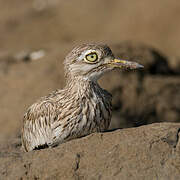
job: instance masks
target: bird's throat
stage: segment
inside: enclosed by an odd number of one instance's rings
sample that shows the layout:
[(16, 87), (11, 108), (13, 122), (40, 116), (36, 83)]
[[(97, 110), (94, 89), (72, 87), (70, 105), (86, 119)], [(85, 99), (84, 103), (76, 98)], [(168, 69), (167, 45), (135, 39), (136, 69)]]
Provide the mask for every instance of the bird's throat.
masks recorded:
[(98, 85), (97, 81), (93, 81), (85, 79), (81, 77), (75, 77), (73, 78), (69, 78), (66, 84), (66, 87), (65, 88), (68, 93), (69, 95), (69, 93), (74, 95), (75, 94), (79, 96), (83, 96), (81, 95), (86, 94), (90, 93), (91, 94), (94, 90), (96, 88), (100, 88), (99, 83)]

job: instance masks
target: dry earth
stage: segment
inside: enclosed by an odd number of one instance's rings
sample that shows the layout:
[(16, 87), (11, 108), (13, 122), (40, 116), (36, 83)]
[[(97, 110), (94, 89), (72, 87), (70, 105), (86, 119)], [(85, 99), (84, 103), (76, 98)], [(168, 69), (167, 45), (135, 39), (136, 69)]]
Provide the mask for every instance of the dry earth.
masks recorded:
[(156, 124), (133, 128), (113, 131), (111, 132), (91, 134), (89, 136), (74, 140), (52, 149), (47, 149), (35, 151), (27, 153), (22, 153), (20, 150), (20, 144), (19, 139), (10, 141), (3, 145), (0, 145), (1, 150), (0, 155), (0, 171), (1, 179), (10, 179), (15, 180), (24, 179), (32, 179), (36, 180), (41, 179), (67, 179), (65, 180), (74, 179), (80, 180), (87, 179), (91, 180), (100, 179), (109, 179), (148, 180), (156, 179), (160, 180), (179, 179), (180, 175), (180, 143), (179, 139), (180, 123), (163, 123), (159, 124), (155, 123)]

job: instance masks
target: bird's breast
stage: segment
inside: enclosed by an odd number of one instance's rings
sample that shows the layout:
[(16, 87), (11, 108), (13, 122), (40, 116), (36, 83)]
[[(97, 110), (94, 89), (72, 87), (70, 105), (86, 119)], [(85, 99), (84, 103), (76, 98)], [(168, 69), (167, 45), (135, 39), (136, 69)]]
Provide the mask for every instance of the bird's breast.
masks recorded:
[(81, 127), (82, 127), (87, 131), (103, 131), (107, 129), (110, 123), (111, 115), (111, 108), (112, 110), (111, 103), (111, 98), (104, 93), (106, 92), (102, 91), (103, 92), (92, 91), (91, 93), (87, 95), (82, 98), (82, 114)]
[(60, 139), (66, 139), (68, 140), (74, 138), (83, 136), (95, 132), (100, 132), (105, 130), (108, 129), (110, 123), (111, 117), (111, 109), (112, 111), (111, 102), (111, 97), (105, 90), (97, 89), (86, 89), (88, 90), (82, 93), (76, 93), (72, 94), (70, 98), (67, 99), (70, 99), (66, 101), (65, 100), (63, 105), (62, 106), (61, 111), (62, 109), (64, 110), (59, 113), (57, 120), (54, 124), (54, 133), (57, 138), (60, 137)]

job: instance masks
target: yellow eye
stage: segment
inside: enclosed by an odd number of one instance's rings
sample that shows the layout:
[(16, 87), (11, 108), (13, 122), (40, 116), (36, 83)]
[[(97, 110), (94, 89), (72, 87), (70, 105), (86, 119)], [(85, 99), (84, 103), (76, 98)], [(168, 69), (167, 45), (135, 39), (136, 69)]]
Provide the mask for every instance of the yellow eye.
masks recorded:
[(91, 53), (87, 55), (85, 56), (87, 57), (85, 57), (87, 61), (91, 62), (95, 62), (98, 58), (98, 55), (94, 52), (92, 53)]

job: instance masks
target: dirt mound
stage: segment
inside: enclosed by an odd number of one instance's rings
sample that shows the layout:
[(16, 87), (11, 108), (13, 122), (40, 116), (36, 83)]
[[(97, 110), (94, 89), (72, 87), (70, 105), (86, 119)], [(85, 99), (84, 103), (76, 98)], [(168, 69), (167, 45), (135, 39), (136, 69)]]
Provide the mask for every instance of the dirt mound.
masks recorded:
[(20, 143), (18, 139), (4, 143), (0, 143), (0, 175), (1, 179), (68, 179), (139, 179), (137, 180), (146, 179), (179, 179), (180, 173), (179, 167), (180, 165), (180, 146), (179, 137), (180, 123), (161, 123), (160, 124), (156, 124), (144, 126), (137, 128), (126, 129), (103, 133), (97, 133), (65, 143), (53, 149), (47, 149), (29, 152), (30, 153), (22, 153), (20, 150)]

